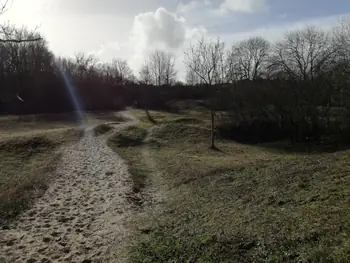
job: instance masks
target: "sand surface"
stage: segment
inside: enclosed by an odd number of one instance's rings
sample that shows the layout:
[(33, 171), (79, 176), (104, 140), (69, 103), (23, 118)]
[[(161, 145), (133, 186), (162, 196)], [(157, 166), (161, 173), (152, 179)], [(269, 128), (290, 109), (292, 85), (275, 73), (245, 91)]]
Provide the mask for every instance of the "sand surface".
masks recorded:
[[(0, 230), (0, 262), (70, 262), (74, 263), (105, 262), (124, 262), (122, 254), (123, 246), (127, 233), (123, 225), (124, 219), (131, 214), (131, 206), (126, 197), (130, 192), (131, 183), (126, 164), (120, 157), (107, 146), (107, 139), (109, 135), (94, 137), (92, 127), (87, 127), (82, 139), (78, 142), (63, 149), (63, 155), (55, 174), (56, 178), (43, 197), (36, 201), (30, 210), (22, 214), (17, 221), (10, 225), (8, 229)], [(134, 121), (121, 124), (114, 124), (115, 128), (119, 129), (126, 125), (132, 125)]]

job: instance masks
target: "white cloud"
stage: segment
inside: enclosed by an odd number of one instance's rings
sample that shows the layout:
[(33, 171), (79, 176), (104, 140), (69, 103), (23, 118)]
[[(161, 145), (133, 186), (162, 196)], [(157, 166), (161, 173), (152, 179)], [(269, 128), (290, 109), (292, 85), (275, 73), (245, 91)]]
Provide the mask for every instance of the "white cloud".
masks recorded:
[(132, 36), (142, 48), (148, 48), (148, 47), (161, 44), (166, 48), (178, 48), (183, 42), (185, 38), (185, 33), (186, 31), (184, 18), (178, 17), (173, 13), (169, 12), (164, 8), (160, 8), (153, 12), (144, 13), (140, 14), (135, 17), (132, 32)]
[(266, 0), (224, 0), (221, 4), (219, 9), (223, 12), (237, 12), (252, 13), (254, 12), (263, 10), (267, 8), (267, 5)]
[(100, 45), (99, 49), (95, 50), (89, 53), (100, 59), (98, 60), (105, 61), (110, 61), (114, 58), (115, 54), (116, 54), (120, 53), (121, 49), (119, 42), (108, 42), (110, 43)]
[(133, 49), (132, 56), (129, 60), (131, 67), (137, 72), (147, 57), (150, 52), (156, 49), (160, 49), (172, 52), (176, 55), (181, 55), (184, 46), (187, 41), (205, 33), (206, 31), (204, 27), (192, 28), (186, 24), (186, 20), (182, 17), (177, 16), (176, 14), (168, 11), (164, 8), (159, 8), (154, 12), (141, 13), (135, 17), (129, 41), (130, 45)]

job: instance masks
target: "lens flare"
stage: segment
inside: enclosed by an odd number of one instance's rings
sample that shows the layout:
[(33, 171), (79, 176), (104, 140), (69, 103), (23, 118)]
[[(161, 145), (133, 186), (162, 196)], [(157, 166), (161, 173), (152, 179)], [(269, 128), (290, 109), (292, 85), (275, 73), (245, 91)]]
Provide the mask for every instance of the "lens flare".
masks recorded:
[(81, 124), (83, 125), (85, 122), (86, 121), (85, 116), (83, 109), (82, 104), (74, 86), (71, 81), (68, 74), (64, 71), (60, 65), (57, 65), (58, 71), (59, 69), (60, 74), (63, 79), (65, 83), (65, 85), (69, 93), (71, 99), (74, 105), (75, 111), (76, 120)]

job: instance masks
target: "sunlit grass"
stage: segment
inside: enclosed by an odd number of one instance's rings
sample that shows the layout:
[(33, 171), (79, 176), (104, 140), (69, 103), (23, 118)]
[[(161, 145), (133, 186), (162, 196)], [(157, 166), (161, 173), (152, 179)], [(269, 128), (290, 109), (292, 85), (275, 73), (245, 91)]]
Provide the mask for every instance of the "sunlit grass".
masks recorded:
[[(142, 192), (158, 190), (162, 196), (162, 202), (145, 207), (145, 212), (129, 223), (134, 230), (134, 241), (130, 254), (130, 262), (350, 262), (350, 244), (347, 239), (350, 234), (350, 178), (349, 151), (324, 154), (300, 155), (296, 153), (276, 151), (268, 147), (245, 145), (230, 141), (217, 140), (218, 151), (209, 149), (210, 131), (202, 121), (206, 115), (193, 122), (197, 114), (176, 115), (163, 112), (153, 113), (159, 121), (157, 126), (152, 126), (145, 137), (145, 131), (150, 124), (142, 124), (131, 132), (139, 131), (137, 144), (130, 144), (126, 147), (113, 146), (129, 162), (134, 181), (143, 180)], [(130, 136), (130, 129), (119, 133), (120, 140)], [(135, 112), (143, 121), (142, 112)], [(145, 151), (150, 156), (152, 163), (145, 156)], [(147, 141), (141, 139), (147, 137)]]

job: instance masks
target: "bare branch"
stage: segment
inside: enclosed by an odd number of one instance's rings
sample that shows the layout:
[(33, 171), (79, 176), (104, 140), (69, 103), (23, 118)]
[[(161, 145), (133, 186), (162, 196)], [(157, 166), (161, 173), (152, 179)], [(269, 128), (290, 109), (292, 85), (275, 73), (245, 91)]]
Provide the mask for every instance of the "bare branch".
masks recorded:
[(175, 56), (171, 53), (158, 50), (156, 50), (150, 54), (147, 64), (150, 75), (151, 73), (152, 81), (153, 83), (158, 86), (165, 85), (173, 85), (176, 81), (177, 72), (175, 68)]
[(185, 56), (186, 60), (185, 63), (191, 74), (196, 74), (200, 80), (201, 79), (203, 83), (209, 86), (222, 83), (224, 80), (224, 65), (224, 43), (219, 40), (215, 41), (205, 41), (203, 37), (203, 39), (199, 40), (196, 45), (192, 45), (189, 50), (185, 52)]
[[(9, 4), (9, 0), (5, 0), (5, 1), (4, 3), (0, 3), (0, 15), (2, 15), (7, 12), (10, 8), (8, 5)], [(13, 3), (12, 1), (11, 5), (11, 7)]]
[(226, 63), (228, 68), (228, 74), (227, 78), (231, 81), (235, 79), (255, 79), (262, 74), (263, 69), (266, 69), (270, 48), (270, 43), (266, 40), (260, 37), (253, 37), (249, 39), (242, 41), (236, 45), (233, 45), (231, 50), (228, 55)]
[[(16, 43), (29, 42), (33, 42), (42, 40), (41, 36), (36, 37), (18, 38), (15, 37), (17, 31), (15, 27), (8, 25), (1, 25), (0, 28), (0, 43)], [(0, 16), (7, 12), (9, 10), (10, 6), (8, 6), (9, 2), (9, 0), (5, 0), (5, 2), (4, 3), (0, 3)], [(34, 31), (33, 30), (32, 35), (34, 35), (34, 34), (38, 28), (37, 26)]]
[(0, 39), (0, 43), (17, 43), (30, 42), (34, 42), (42, 40), (44, 38), (39, 37), (38, 38), (28, 39), (19, 39), (21, 40), (13, 39)]
[(273, 68), (278, 71), (285, 71), (291, 78), (312, 79), (318, 74), (320, 74), (321, 70), (328, 66), (331, 61), (335, 58), (335, 50), (332, 44), (330, 36), (324, 32), (314, 27), (310, 26), (302, 30), (298, 30), (286, 33), (284, 41), (279, 42), (275, 45), (270, 68)]

